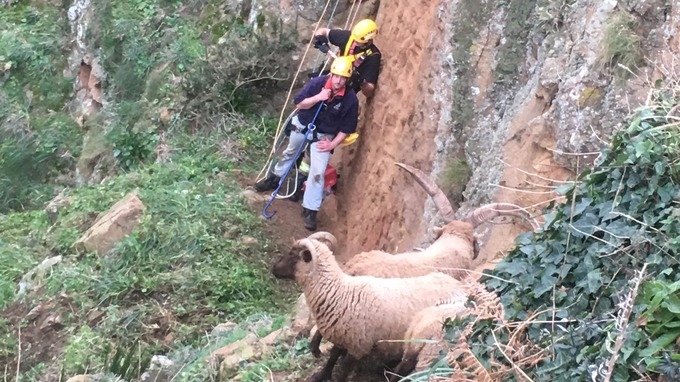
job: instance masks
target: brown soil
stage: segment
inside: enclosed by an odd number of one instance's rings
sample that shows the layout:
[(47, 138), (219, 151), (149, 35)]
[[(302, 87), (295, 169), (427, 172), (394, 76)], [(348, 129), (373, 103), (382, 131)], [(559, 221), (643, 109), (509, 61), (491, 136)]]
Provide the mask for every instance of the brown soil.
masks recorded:
[[(2, 371), (6, 377), (15, 375), (18, 365), (20, 372), (26, 372), (33, 366), (42, 363), (48, 364), (56, 357), (60, 356), (67, 341), (68, 333), (64, 329), (63, 321), (69, 311), (73, 312), (68, 298), (60, 297), (38, 304), (32, 309), (24, 301), (17, 301), (11, 304), (1, 311), (0, 315), (6, 323), (6, 328), (20, 328), (13, 336), (18, 342), (16, 351), (20, 349), (18, 363), (16, 357), (0, 357), (0, 365), (5, 365)], [(48, 373), (43, 376), (42, 380), (57, 380), (58, 376)]]

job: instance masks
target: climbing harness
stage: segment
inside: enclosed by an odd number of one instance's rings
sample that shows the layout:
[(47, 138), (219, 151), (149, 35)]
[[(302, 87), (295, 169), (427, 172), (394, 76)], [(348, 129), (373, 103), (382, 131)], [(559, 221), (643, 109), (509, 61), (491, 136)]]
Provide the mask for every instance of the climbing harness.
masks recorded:
[(279, 190), (282, 186), (288, 176), (288, 175), (294, 166), (297, 159), (300, 155), (302, 151), (307, 144), (308, 138), (311, 132), (315, 137), (316, 126), (314, 124), (321, 110), (325, 104), (325, 102), (321, 102), (318, 107), (314, 116), (311, 122), (307, 125), (304, 139), (300, 146), (299, 146), (293, 159), (283, 175), (281, 177), (278, 184), (277, 188), (273, 192), (271, 197), (264, 207), (262, 213), (265, 218), (269, 219), (273, 217), (276, 213), (275, 211), (270, 214), (269, 215), (267, 211), (269, 207), (273, 202), (275, 200)]

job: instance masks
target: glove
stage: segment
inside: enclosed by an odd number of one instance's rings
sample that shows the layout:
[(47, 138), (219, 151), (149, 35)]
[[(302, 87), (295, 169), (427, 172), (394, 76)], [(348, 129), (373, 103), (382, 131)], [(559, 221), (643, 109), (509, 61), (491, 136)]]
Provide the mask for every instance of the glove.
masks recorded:
[(328, 38), (326, 36), (320, 35), (316, 35), (313, 40), (314, 46), (315, 48), (319, 48), (319, 46), (323, 45), (327, 45), (329, 42)]
[(324, 44), (322, 45), (316, 47), (323, 53), (326, 54), (330, 49), (330, 47), (326, 44)]

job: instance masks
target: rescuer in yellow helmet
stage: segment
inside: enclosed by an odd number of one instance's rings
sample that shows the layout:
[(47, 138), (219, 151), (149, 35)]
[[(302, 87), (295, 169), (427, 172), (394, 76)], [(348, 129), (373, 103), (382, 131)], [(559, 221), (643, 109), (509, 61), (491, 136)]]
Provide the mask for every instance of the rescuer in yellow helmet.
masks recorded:
[(354, 58), (354, 64), (355, 70), (353, 75), (349, 82), (348, 86), (358, 93), (360, 91), (367, 97), (371, 97), (374, 93), (378, 80), (381, 58), (381, 53), (372, 41), (378, 33), (378, 26), (372, 19), (363, 19), (356, 23), (351, 30), (321, 28), (316, 31), (315, 36), (315, 46), (323, 50), (328, 48), (327, 43), (340, 47), (339, 56), (350, 56)]
[(271, 173), (263, 180), (255, 184), (255, 189), (260, 192), (276, 189), (281, 179), (294, 161), (298, 159), (296, 155), (302, 146), (310, 142), (310, 167), (302, 204), (304, 213), (304, 226), (311, 231), (316, 230), (316, 215), (322, 204), (325, 179), (325, 172), (332, 151), (349, 135), (356, 132), (358, 117), (358, 101), (355, 91), (346, 86), (353, 72), (353, 58), (348, 56), (336, 58), (331, 65), (330, 74), (312, 78), (294, 98), (294, 102), (299, 112), (291, 119), (289, 142), (287, 147)]

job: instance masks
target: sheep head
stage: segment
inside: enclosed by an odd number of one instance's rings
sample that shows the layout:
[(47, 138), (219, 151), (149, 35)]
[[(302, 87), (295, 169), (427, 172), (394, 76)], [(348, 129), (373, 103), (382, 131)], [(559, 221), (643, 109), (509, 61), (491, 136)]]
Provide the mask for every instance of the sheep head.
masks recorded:
[(304, 239), (299, 240), (294, 243), (289, 252), (278, 259), (273, 266), (272, 273), (276, 278), (294, 280), (303, 286), (314, 268), (314, 264), (320, 251), (331, 252), (324, 241), (328, 241), (334, 244), (336, 239), (331, 234), (325, 235), (317, 235), (323, 232), (317, 232), (316, 234)]
[[(475, 227), (486, 221), (502, 215), (515, 216), (526, 219), (531, 225), (533, 230), (537, 230), (540, 226), (527, 210), (514, 204), (508, 203), (494, 203), (480, 207), (461, 220)], [(402, 168), (412, 175), (416, 181), (432, 198), (435, 205), (448, 225), (456, 221), (455, 216), (455, 211), (441, 189), (437, 186), (435, 182), (420, 170), (410, 166), (400, 163), (395, 164)], [(447, 231), (445, 227), (442, 233)]]

